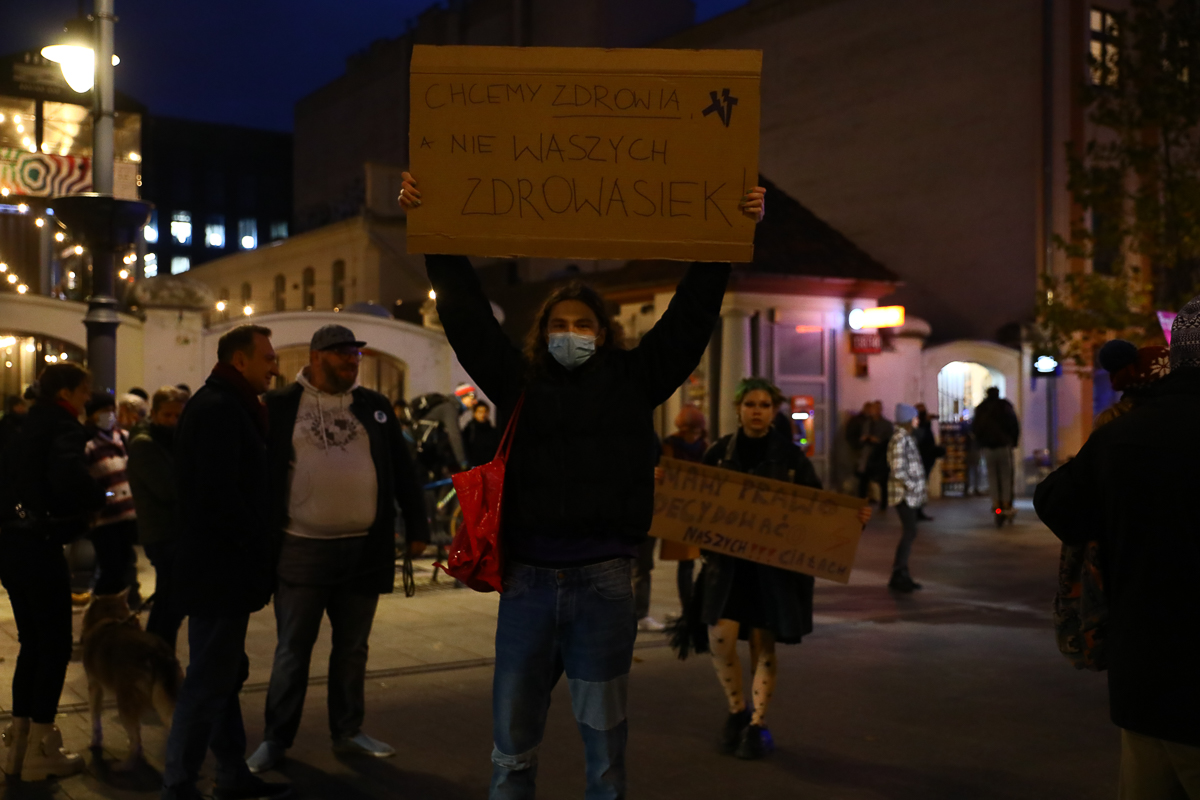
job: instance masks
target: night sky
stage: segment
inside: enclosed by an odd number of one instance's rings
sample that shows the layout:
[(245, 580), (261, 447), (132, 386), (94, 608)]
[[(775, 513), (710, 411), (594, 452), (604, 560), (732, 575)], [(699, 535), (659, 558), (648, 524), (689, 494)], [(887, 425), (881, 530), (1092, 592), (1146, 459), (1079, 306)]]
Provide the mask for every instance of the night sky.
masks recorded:
[[(400, 36), (407, 22), (435, 3), (428, 0), (172, 0), (115, 0), (117, 17), (115, 50), (123, 63), (116, 68), (117, 88), (146, 104), (150, 113), (290, 132), (294, 102), (343, 73), (346, 57), (367, 47), (372, 40)], [(0, 54), (9, 54), (53, 43), (66, 19), (77, 15), (77, 0), (0, 0)], [(747, 0), (696, 0), (697, 19), (701, 21), (743, 4)]]

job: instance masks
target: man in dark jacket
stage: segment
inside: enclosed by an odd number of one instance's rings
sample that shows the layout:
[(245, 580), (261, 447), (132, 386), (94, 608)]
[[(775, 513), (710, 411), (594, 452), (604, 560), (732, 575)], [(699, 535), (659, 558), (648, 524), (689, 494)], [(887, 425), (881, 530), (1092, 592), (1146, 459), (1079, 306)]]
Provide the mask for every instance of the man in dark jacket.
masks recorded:
[[(636, 633), (631, 563), (649, 530), (653, 513), (654, 469), (658, 454), (654, 432), (654, 409), (672, 395), (692, 373), (710, 342), (730, 272), (729, 264), (694, 264), (681, 281), (665, 313), (633, 350), (623, 350), (611, 317), (600, 294), (581, 284), (568, 285), (548, 296), (522, 351), (507, 341), (467, 257), (426, 255), (426, 265), (445, 332), (462, 366), (507, 420), (523, 397), (505, 476), (502, 527), (507, 563), (499, 609), (493, 697), (492, 800), (534, 798), (537, 760), (552, 689), (565, 671), (586, 756), (587, 797), (626, 797), (627, 687)], [(742, 200), (739, 210), (758, 220), (765, 190), (755, 186)], [(421, 201), (411, 175), (405, 174), (400, 204), (411, 214)]]
[(278, 583), (274, 602), (278, 639), (266, 702), (264, 741), (247, 762), (254, 774), (273, 768), (292, 745), (301, 721), (312, 652), (324, 614), (328, 614), (334, 637), (328, 671), (329, 720), (335, 752), (388, 757), (396, 750), (362, 731), (368, 640), (380, 593), (392, 593), (395, 573), (395, 510), (398, 503), (403, 514), (408, 548), (419, 555), (430, 538), (422, 493), (391, 403), (384, 396), (357, 385), (362, 343), (347, 327), (326, 324), (311, 337), (310, 361), (290, 386), (267, 395), (270, 429), (268, 449), (273, 527), (279, 541)]
[(1080, 545), (1096, 540), (1101, 550), (1109, 618), (1106, 641), (1111, 719), (1122, 729), (1121, 798), (1200, 798), (1200, 687), (1194, 653), (1200, 622), (1200, 594), (1196, 590), (1196, 577), (1200, 572), (1200, 506), (1194, 496), (1200, 481), (1200, 357), (1200, 297), (1187, 304), (1173, 323), (1170, 353), (1171, 370), (1141, 406), (1094, 431), (1076, 457), (1050, 475), (1038, 486), (1033, 503), (1039, 516), (1065, 544)]
[(1020, 426), (1015, 410), (1010, 402), (1000, 397), (999, 389), (995, 386), (987, 388), (985, 400), (976, 407), (971, 427), (982, 451), (986, 465), (994, 512), (1010, 520), (1015, 514), (1013, 507), (1013, 449), (1019, 440)]
[(246, 743), (238, 694), (250, 670), (244, 641), (250, 614), (267, 605), (275, 582), (266, 445), (267, 413), (259, 398), (279, 371), (268, 328), (243, 324), (222, 336), (218, 344), (218, 362), (204, 385), (189, 401), (177, 427), (176, 444), (181, 530), (175, 585), (178, 609), (189, 617), (190, 661), (168, 738), (164, 774), (163, 800), (200, 798), (195, 783), (206, 752), (211, 747), (216, 759), (215, 799), (228, 800), (289, 796), (288, 785), (267, 784), (250, 774), (244, 760)]

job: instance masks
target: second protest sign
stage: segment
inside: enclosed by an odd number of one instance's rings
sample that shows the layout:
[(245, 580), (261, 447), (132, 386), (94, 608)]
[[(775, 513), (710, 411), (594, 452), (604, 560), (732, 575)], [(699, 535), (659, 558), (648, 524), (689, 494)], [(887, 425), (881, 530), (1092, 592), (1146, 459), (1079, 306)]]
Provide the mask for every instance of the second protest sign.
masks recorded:
[(409, 159), (423, 196), (422, 207), (408, 215), (408, 250), (419, 253), (607, 259), (657, 258), (716, 261), (751, 261), (755, 223), (739, 212), (741, 197), (757, 183), (760, 51), (612, 50), (584, 48), (414, 47), (411, 60)]
[(847, 584), (863, 528), (857, 514), (868, 502), (857, 498), (724, 469), (666, 458), (661, 461), (666, 478), (656, 487), (651, 535), (771, 566), (795, 571)]

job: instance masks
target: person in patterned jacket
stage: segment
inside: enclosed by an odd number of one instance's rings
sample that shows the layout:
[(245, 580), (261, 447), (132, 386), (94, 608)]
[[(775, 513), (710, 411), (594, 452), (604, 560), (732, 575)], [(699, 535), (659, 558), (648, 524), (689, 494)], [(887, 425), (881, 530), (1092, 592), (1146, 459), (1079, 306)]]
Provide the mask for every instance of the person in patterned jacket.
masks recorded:
[[(121, 592), (136, 579), (134, 546), (137, 539), (136, 512), (127, 474), (127, 443), (125, 435), (117, 425), (116, 404), (114, 397), (106, 392), (95, 392), (86, 405), (87, 423), (86, 428), (90, 438), (84, 451), (91, 476), (105, 489), (106, 503), (97, 513), (89, 535), (96, 552), (96, 573), (93, 590), (96, 595), (109, 595)], [(131, 598), (131, 604), (136, 608), (136, 599)]]
[(890, 471), (887, 488), (888, 492), (888, 503), (896, 508), (902, 524), (902, 535), (895, 554), (892, 575), (887, 587), (894, 592), (908, 593), (921, 588), (921, 584), (914, 581), (909, 573), (909, 559), (913, 542), (917, 533), (917, 512), (927, 501), (927, 490), (923, 464), (913, 432), (913, 426), (919, 411), (913, 406), (901, 403), (895, 408), (895, 429), (887, 448)]

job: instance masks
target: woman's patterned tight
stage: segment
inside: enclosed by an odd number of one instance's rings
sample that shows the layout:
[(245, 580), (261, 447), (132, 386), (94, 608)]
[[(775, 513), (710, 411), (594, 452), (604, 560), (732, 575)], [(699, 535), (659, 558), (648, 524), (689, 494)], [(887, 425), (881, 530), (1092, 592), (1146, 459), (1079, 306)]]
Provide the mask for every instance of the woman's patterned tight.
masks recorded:
[[(744, 696), (741, 665), (737, 652), (739, 625), (736, 621), (722, 619), (709, 628), (709, 644), (714, 666), (727, 698), (730, 713), (742, 712), (747, 706)], [(762, 725), (768, 705), (774, 690), (777, 671), (774, 636), (769, 630), (753, 629), (750, 635), (751, 662), (753, 667), (752, 689), (753, 703), (752, 724)]]

